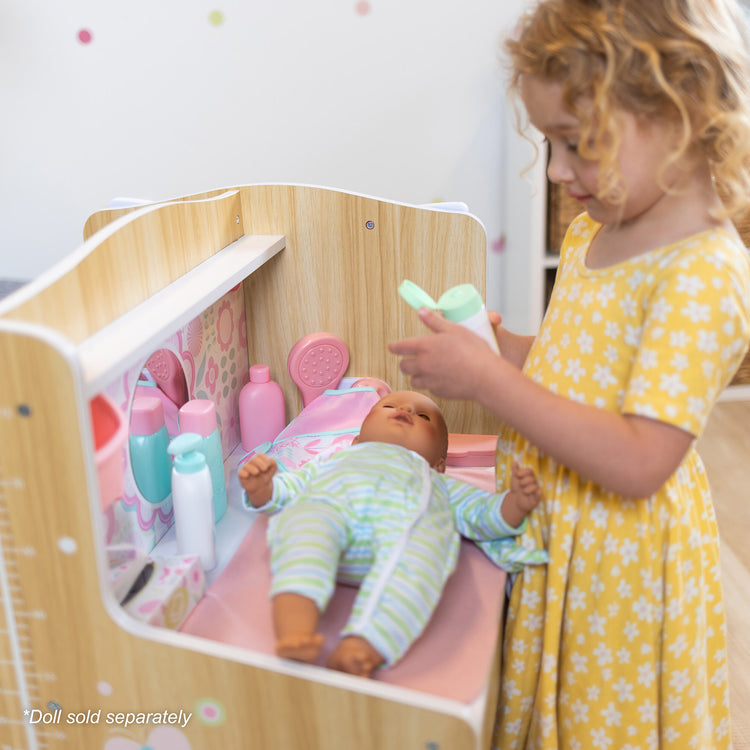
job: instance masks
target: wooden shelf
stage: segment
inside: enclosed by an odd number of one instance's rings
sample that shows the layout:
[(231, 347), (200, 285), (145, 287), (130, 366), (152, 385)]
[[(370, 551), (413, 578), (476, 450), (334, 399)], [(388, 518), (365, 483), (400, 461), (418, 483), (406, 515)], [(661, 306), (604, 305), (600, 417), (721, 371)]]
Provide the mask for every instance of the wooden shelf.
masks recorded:
[(115, 377), (138, 359), (145, 360), (164, 339), (211, 305), (285, 247), (286, 241), (284, 235), (245, 235), (218, 252), (154, 295), (115, 320), (81, 343), (79, 347), (79, 356), (86, 397), (90, 398), (97, 394)]

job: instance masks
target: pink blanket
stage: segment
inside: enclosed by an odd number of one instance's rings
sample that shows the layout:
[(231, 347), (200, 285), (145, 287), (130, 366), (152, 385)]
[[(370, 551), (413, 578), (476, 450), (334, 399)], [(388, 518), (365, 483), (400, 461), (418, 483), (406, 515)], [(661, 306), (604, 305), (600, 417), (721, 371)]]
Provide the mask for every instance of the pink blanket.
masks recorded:
[[(375, 679), (465, 703), (469, 703), (479, 696), (488, 683), (493, 653), (500, 633), (506, 574), (498, 568), (471, 542), (463, 540), (457, 569), (447, 583), (442, 599), (424, 633), (399, 663), (376, 673)], [(265, 536), (267, 519), (261, 516), (256, 520), (231, 561), (183, 625), (182, 631), (265, 654), (273, 654), (274, 641), (269, 598), (270, 576)], [(356, 589), (340, 584), (321, 622), (321, 630), (326, 637), (326, 645), (319, 661), (324, 664), (351, 609)], [(492, 486), (494, 478), (492, 469), (450, 469), (450, 474), (482, 486)]]

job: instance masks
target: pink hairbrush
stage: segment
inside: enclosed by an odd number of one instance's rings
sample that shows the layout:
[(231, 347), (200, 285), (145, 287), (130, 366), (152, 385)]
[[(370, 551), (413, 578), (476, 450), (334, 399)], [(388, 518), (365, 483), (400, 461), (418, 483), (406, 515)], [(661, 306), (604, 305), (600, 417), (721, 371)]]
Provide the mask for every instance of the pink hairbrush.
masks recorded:
[(161, 391), (179, 407), (188, 401), (187, 384), (182, 366), (177, 357), (173, 352), (167, 349), (160, 349), (153, 353), (146, 363), (146, 368)]
[(289, 374), (298, 387), (302, 395), (303, 407), (307, 405), (327, 389), (336, 388), (348, 367), (349, 359), (348, 348), (341, 339), (330, 333), (319, 332), (307, 335), (298, 341), (290, 351), (287, 363)]

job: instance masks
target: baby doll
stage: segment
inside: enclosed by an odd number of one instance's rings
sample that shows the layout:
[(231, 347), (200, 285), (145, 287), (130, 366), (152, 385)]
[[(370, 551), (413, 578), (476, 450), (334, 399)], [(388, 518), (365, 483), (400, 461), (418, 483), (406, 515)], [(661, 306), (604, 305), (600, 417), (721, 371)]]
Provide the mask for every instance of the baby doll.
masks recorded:
[(372, 407), (351, 447), (311, 461), (298, 470), (276, 473), (276, 461), (260, 453), (241, 467), (238, 475), (251, 507), (273, 515), (268, 530), (272, 577), (272, 605), (277, 655), (305, 662), (316, 661), (324, 638), (317, 630), (318, 620), (333, 591), (336, 581), (360, 584), (353, 610), (327, 666), (368, 678), (379, 665), (396, 663), (424, 629), (456, 564), (461, 535), (474, 540), (499, 566), (516, 571), (525, 563), (536, 564), (546, 562), (546, 552), (521, 548), (513, 538), (523, 530), (525, 516), (541, 501), (541, 490), (532, 471), (514, 466), (510, 490), (498, 495), (444, 475), (449, 434), (440, 410), (431, 399), (413, 391), (389, 393)]

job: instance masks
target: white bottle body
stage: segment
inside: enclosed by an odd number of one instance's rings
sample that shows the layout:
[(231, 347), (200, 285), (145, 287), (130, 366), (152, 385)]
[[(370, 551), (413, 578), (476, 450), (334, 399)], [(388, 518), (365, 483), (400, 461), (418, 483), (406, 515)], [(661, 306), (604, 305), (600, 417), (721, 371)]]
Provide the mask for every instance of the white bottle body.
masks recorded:
[(496, 354), (500, 355), (497, 341), (494, 330), (490, 322), (485, 306), (483, 304), (481, 309), (473, 315), (463, 320), (457, 322), (461, 325), (472, 331), (484, 339)]
[(175, 529), (178, 551), (182, 555), (196, 554), (200, 556), (203, 569), (209, 571), (216, 566), (216, 556), (214, 522), (213, 487), (208, 466), (204, 466), (200, 471), (189, 473), (172, 472), (172, 494)]

